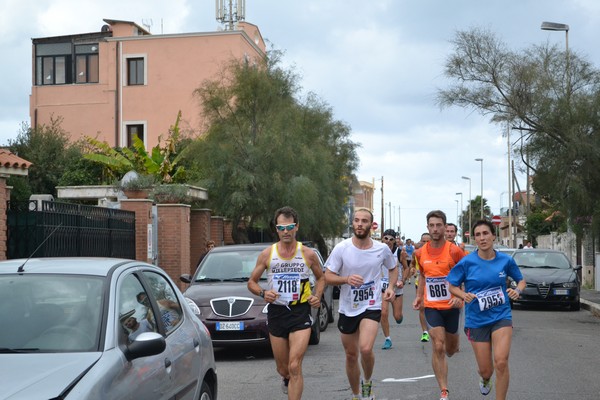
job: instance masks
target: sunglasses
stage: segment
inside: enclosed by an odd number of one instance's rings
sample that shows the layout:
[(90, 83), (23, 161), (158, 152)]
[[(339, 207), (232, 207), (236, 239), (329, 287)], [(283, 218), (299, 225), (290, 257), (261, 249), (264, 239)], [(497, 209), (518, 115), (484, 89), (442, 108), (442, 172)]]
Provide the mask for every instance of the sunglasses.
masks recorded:
[(276, 229), (281, 232), (285, 231), (289, 231), (293, 230), (296, 226), (296, 223), (291, 223), (293, 224), (285, 225), (276, 225)]
[(395, 240), (395, 238), (393, 237), (385, 237), (382, 239), (389, 241)]

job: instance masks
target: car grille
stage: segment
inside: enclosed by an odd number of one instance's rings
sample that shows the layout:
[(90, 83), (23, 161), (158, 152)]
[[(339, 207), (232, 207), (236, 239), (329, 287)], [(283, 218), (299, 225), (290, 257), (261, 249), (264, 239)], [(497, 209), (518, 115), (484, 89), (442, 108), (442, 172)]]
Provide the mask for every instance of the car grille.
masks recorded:
[(238, 297), (230, 296), (232, 297), (227, 297), (212, 299), (210, 303), (214, 314), (225, 317), (234, 317), (243, 315), (248, 312), (254, 301), (253, 299), (244, 297)]

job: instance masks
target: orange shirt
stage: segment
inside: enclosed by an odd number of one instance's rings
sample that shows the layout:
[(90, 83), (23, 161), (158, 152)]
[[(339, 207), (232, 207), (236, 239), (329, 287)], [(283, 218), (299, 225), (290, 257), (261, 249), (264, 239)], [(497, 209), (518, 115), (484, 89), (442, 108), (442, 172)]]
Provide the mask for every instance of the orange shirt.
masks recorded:
[(421, 268), (421, 274), (420, 285), (424, 285), (424, 306), (430, 308), (442, 310), (453, 308), (448, 303), (452, 297), (446, 278), (450, 271), (464, 256), (463, 250), (447, 241), (439, 248), (432, 248), (429, 242), (415, 252), (415, 256)]

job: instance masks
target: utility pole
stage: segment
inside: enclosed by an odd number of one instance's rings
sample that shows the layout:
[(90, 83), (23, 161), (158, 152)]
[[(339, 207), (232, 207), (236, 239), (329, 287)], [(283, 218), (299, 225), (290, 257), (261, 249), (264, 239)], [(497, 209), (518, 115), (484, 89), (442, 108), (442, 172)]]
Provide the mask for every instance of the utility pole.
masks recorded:
[[(380, 228), (382, 233), (384, 232), (384, 178), (382, 175), (381, 180), (381, 224)], [(383, 235), (380, 236), (383, 237)]]

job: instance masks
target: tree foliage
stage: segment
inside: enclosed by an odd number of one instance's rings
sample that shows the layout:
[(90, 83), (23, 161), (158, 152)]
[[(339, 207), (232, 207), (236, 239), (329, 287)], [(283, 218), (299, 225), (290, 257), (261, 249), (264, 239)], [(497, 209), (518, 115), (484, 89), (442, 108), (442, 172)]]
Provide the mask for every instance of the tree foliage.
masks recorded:
[(8, 180), (8, 184), (14, 188), (11, 192), (11, 200), (16, 201), (28, 200), (31, 194), (51, 194), (56, 196), (56, 187), (65, 173), (71, 170), (81, 157), (81, 149), (78, 144), (70, 144), (68, 135), (61, 127), (61, 118), (52, 118), (48, 125), (43, 125), (33, 128), (23, 124), (19, 133), (15, 139), (8, 141), (8, 149), (20, 157), (32, 162), (27, 177), (12, 176)]
[[(462, 213), (460, 217), (460, 223), (463, 230), (462, 240), (466, 242), (468, 238), (463, 234), (469, 231), (469, 227), (473, 227), (477, 221), (481, 220), (481, 196), (476, 196), (475, 198), (470, 200), (466, 208)], [(492, 215), (493, 215), (489, 206), (487, 203), (487, 199), (483, 198), (483, 205), (484, 219), (490, 220)], [(469, 214), (469, 210), (471, 210), (470, 215)], [(469, 221), (469, 216), (471, 218)], [(471, 221), (471, 224), (468, 222)]]
[[(300, 235), (318, 241), (320, 236), (335, 235), (341, 231), (344, 219), (343, 209), (357, 164), (356, 145), (349, 139), (350, 130), (347, 125), (334, 119), (331, 108), (310, 93), (303, 103), (297, 99), (297, 75), (279, 66), (280, 54), (272, 50), (262, 62), (253, 65), (245, 61), (232, 61), (218, 79), (206, 82), (195, 92), (200, 100), (203, 112), (210, 128), (202, 138), (186, 148), (183, 161), (190, 171), (190, 180), (196, 180), (208, 189), (211, 207), (216, 213), (231, 218), (235, 227), (242, 221), (249, 227), (268, 228), (275, 210), (285, 204), (294, 207), (300, 214)], [(248, 241), (245, 232), (234, 230), (234, 239), (238, 242)]]
[(472, 109), (490, 117), (491, 121), (519, 132), (523, 140), (517, 150), (523, 162), (531, 167), (534, 172), (533, 186), (536, 192), (549, 202), (558, 205), (573, 224), (578, 220), (600, 214), (600, 135), (600, 72), (574, 51), (559, 50), (558, 46), (534, 45), (520, 52), (509, 50), (503, 42), (490, 32), (479, 28), (458, 32), (453, 40), (454, 50), (447, 60), (444, 73), (454, 81), (450, 87), (438, 91), (438, 103), (443, 106), (458, 106)]

